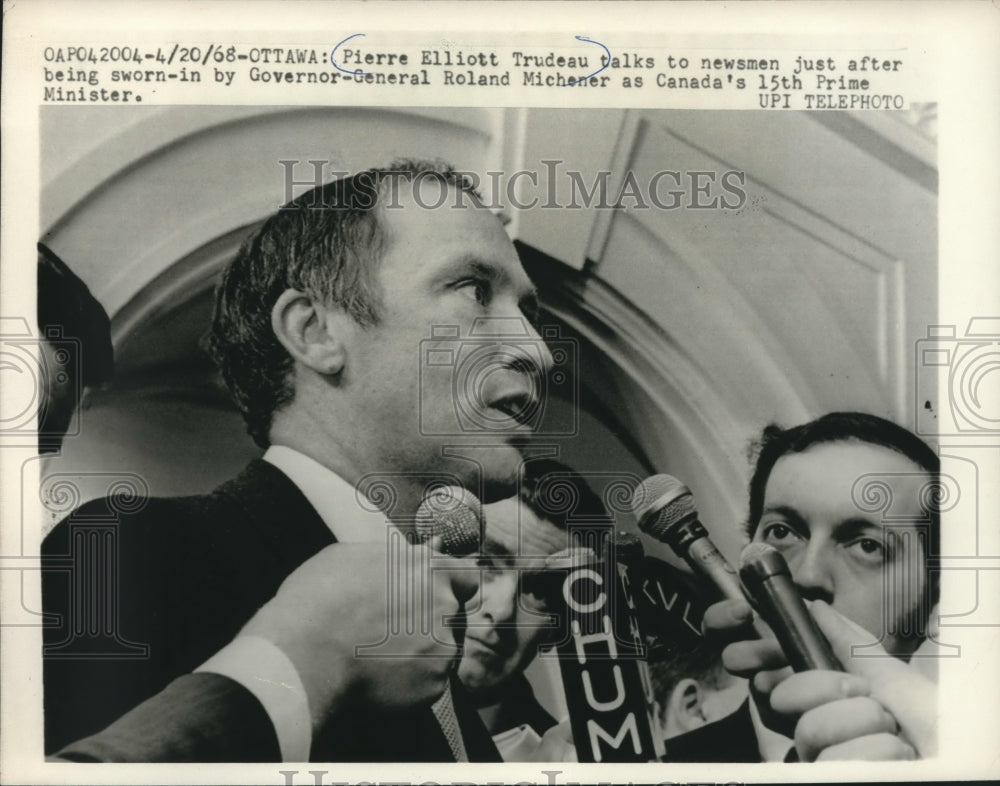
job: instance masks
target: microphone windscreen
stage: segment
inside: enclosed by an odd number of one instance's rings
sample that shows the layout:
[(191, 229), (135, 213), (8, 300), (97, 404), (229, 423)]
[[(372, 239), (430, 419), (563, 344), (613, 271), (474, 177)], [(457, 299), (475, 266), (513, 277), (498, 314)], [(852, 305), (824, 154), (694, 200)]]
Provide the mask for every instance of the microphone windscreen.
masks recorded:
[(764, 619), (772, 630), (793, 669), (797, 672), (813, 669), (843, 671), (843, 667), (833, 652), (829, 643), (811, 615), (794, 582), (785, 559), (778, 550), (765, 543), (751, 543), (742, 551), (740, 575), (744, 586)]
[(483, 537), (483, 520), (481, 503), (475, 495), (460, 486), (437, 486), (425, 496), (418, 509), (415, 520), (415, 526), (418, 540), (424, 543), (436, 537), (439, 542), (438, 546), (441, 552), (453, 556), (463, 556), (480, 551)]
[(790, 571), (782, 555), (771, 545), (759, 542), (752, 542), (742, 549), (740, 560), (740, 574), (744, 581), (759, 582), (776, 575), (785, 574), (790, 575)]
[(636, 517), (641, 530), (659, 541), (665, 541), (667, 533), (675, 524), (697, 514), (693, 496), (690, 490), (677, 478), (663, 473), (649, 477), (638, 485), (633, 493), (631, 504), (631, 510)]

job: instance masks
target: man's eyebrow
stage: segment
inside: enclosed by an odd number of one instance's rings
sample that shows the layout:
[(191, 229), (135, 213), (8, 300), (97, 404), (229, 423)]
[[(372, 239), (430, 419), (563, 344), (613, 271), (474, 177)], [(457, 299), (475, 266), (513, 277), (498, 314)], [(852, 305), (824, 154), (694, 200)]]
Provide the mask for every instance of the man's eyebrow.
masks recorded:
[[(493, 282), (509, 282), (515, 280), (503, 265), (494, 263), (472, 253), (468, 253), (458, 257), (451, 263), (444, 267), (445, 274), (456, 275), (464, 273), (468, 273)], [(537, 303), (538, 296), (537, 289), (531, 281), (524, 276), (524, 285), (519, 294), (520, 301), (531, 301)]]
[(870, 530), (878, 530), (880, 533), (882, 529), (881, 523), (872, 520), (861, 516), (856, 516), (843, 520), (837, 524), (834, 531), (837, 538), (847, 539), (853, 537)]
[(793, 507), (785, 505), (773, 505), (765, 508), (762, 512), (761, 519), (769, 513), (779, 514), (787, 524), (800, 533), (808, 533), (810, 530), (809, 526), (804, 517)]
[(467, 260), (468, 267), (475, 273), (484, 278), (494, 281), (498, 281), (507, 278), (507, 274), (498, 266), (474, 257)]
[(506, 272), (499, 266), (484, 260), (473, 252), (461, 254), (443, 265), (440, 271), (441, 277), (448, 277), (466, 275), (473, 275), (494, 282), (508, 277)]

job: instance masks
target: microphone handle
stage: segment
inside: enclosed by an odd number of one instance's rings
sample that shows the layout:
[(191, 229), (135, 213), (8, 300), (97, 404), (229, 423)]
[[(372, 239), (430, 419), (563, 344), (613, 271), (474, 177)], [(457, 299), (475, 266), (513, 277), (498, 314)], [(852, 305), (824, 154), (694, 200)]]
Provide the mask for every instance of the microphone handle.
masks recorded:
[[(744, 590), (738, 574), (712, 542), (704, 525), (693, 515), (666, 531), (666, 541), (676, 554), (683, 558), (697, 575), (709, 581), (721, 599), (748, 601), (748, 594)], [(758, 638), (767, 638), (771, 635), (755, 614), (753, 621), (753, 629)]]
[(746, 600), (738, 575), (706, 535), (690, 541), (683, 557), (696, 574), (704, 577), (709, 580), (719, 593), (723, 599)]
[(775, 575), (761, 581), (754, 591), (754, 598), (761, 614), (771, 627), (794, 671), (798, 672), (814, 669), (844, 671), (843, 667), (834, 654), (828, 642), (819, 629), (788, 575)]

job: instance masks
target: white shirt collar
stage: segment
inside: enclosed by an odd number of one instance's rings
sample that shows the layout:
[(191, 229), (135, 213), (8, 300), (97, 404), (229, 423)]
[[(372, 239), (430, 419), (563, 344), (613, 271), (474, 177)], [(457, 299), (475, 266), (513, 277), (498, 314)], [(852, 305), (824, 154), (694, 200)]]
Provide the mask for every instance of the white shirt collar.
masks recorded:
[(287, 446), (271, 445), (265, 453), (263, 459), (282, 471), (300, 490), (339, 542), (349, 543), (368, 542), (385, 542), (387, 526), (392, 526), (386, 516), (344, 479), (305, 454)]

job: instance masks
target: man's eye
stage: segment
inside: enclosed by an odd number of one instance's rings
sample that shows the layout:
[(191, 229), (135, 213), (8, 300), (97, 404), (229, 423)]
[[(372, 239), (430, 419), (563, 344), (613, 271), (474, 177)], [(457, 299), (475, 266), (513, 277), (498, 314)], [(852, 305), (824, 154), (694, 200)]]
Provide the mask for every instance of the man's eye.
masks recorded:
[(884, 544), (877, 540), (872, 538), (860, 538), (848, 544), (848, 548), (854, 552), (860, 558), (869, 562), (881, 563), (885, 560), (886, 552)]
[(762, 538), (764, 542), (777, 546), (787, 546), (801, 539), (799, 535), (790, 527), (786, 524), (779, 522), (762, 525)]
[(456, 285), (456, 289), (471, 300), (475, 300), (479, 304), (484, 306), (488, 304), (491, 296), (491, 288), (489, 283), (481, 280), (469, 279), (460, 282)]

